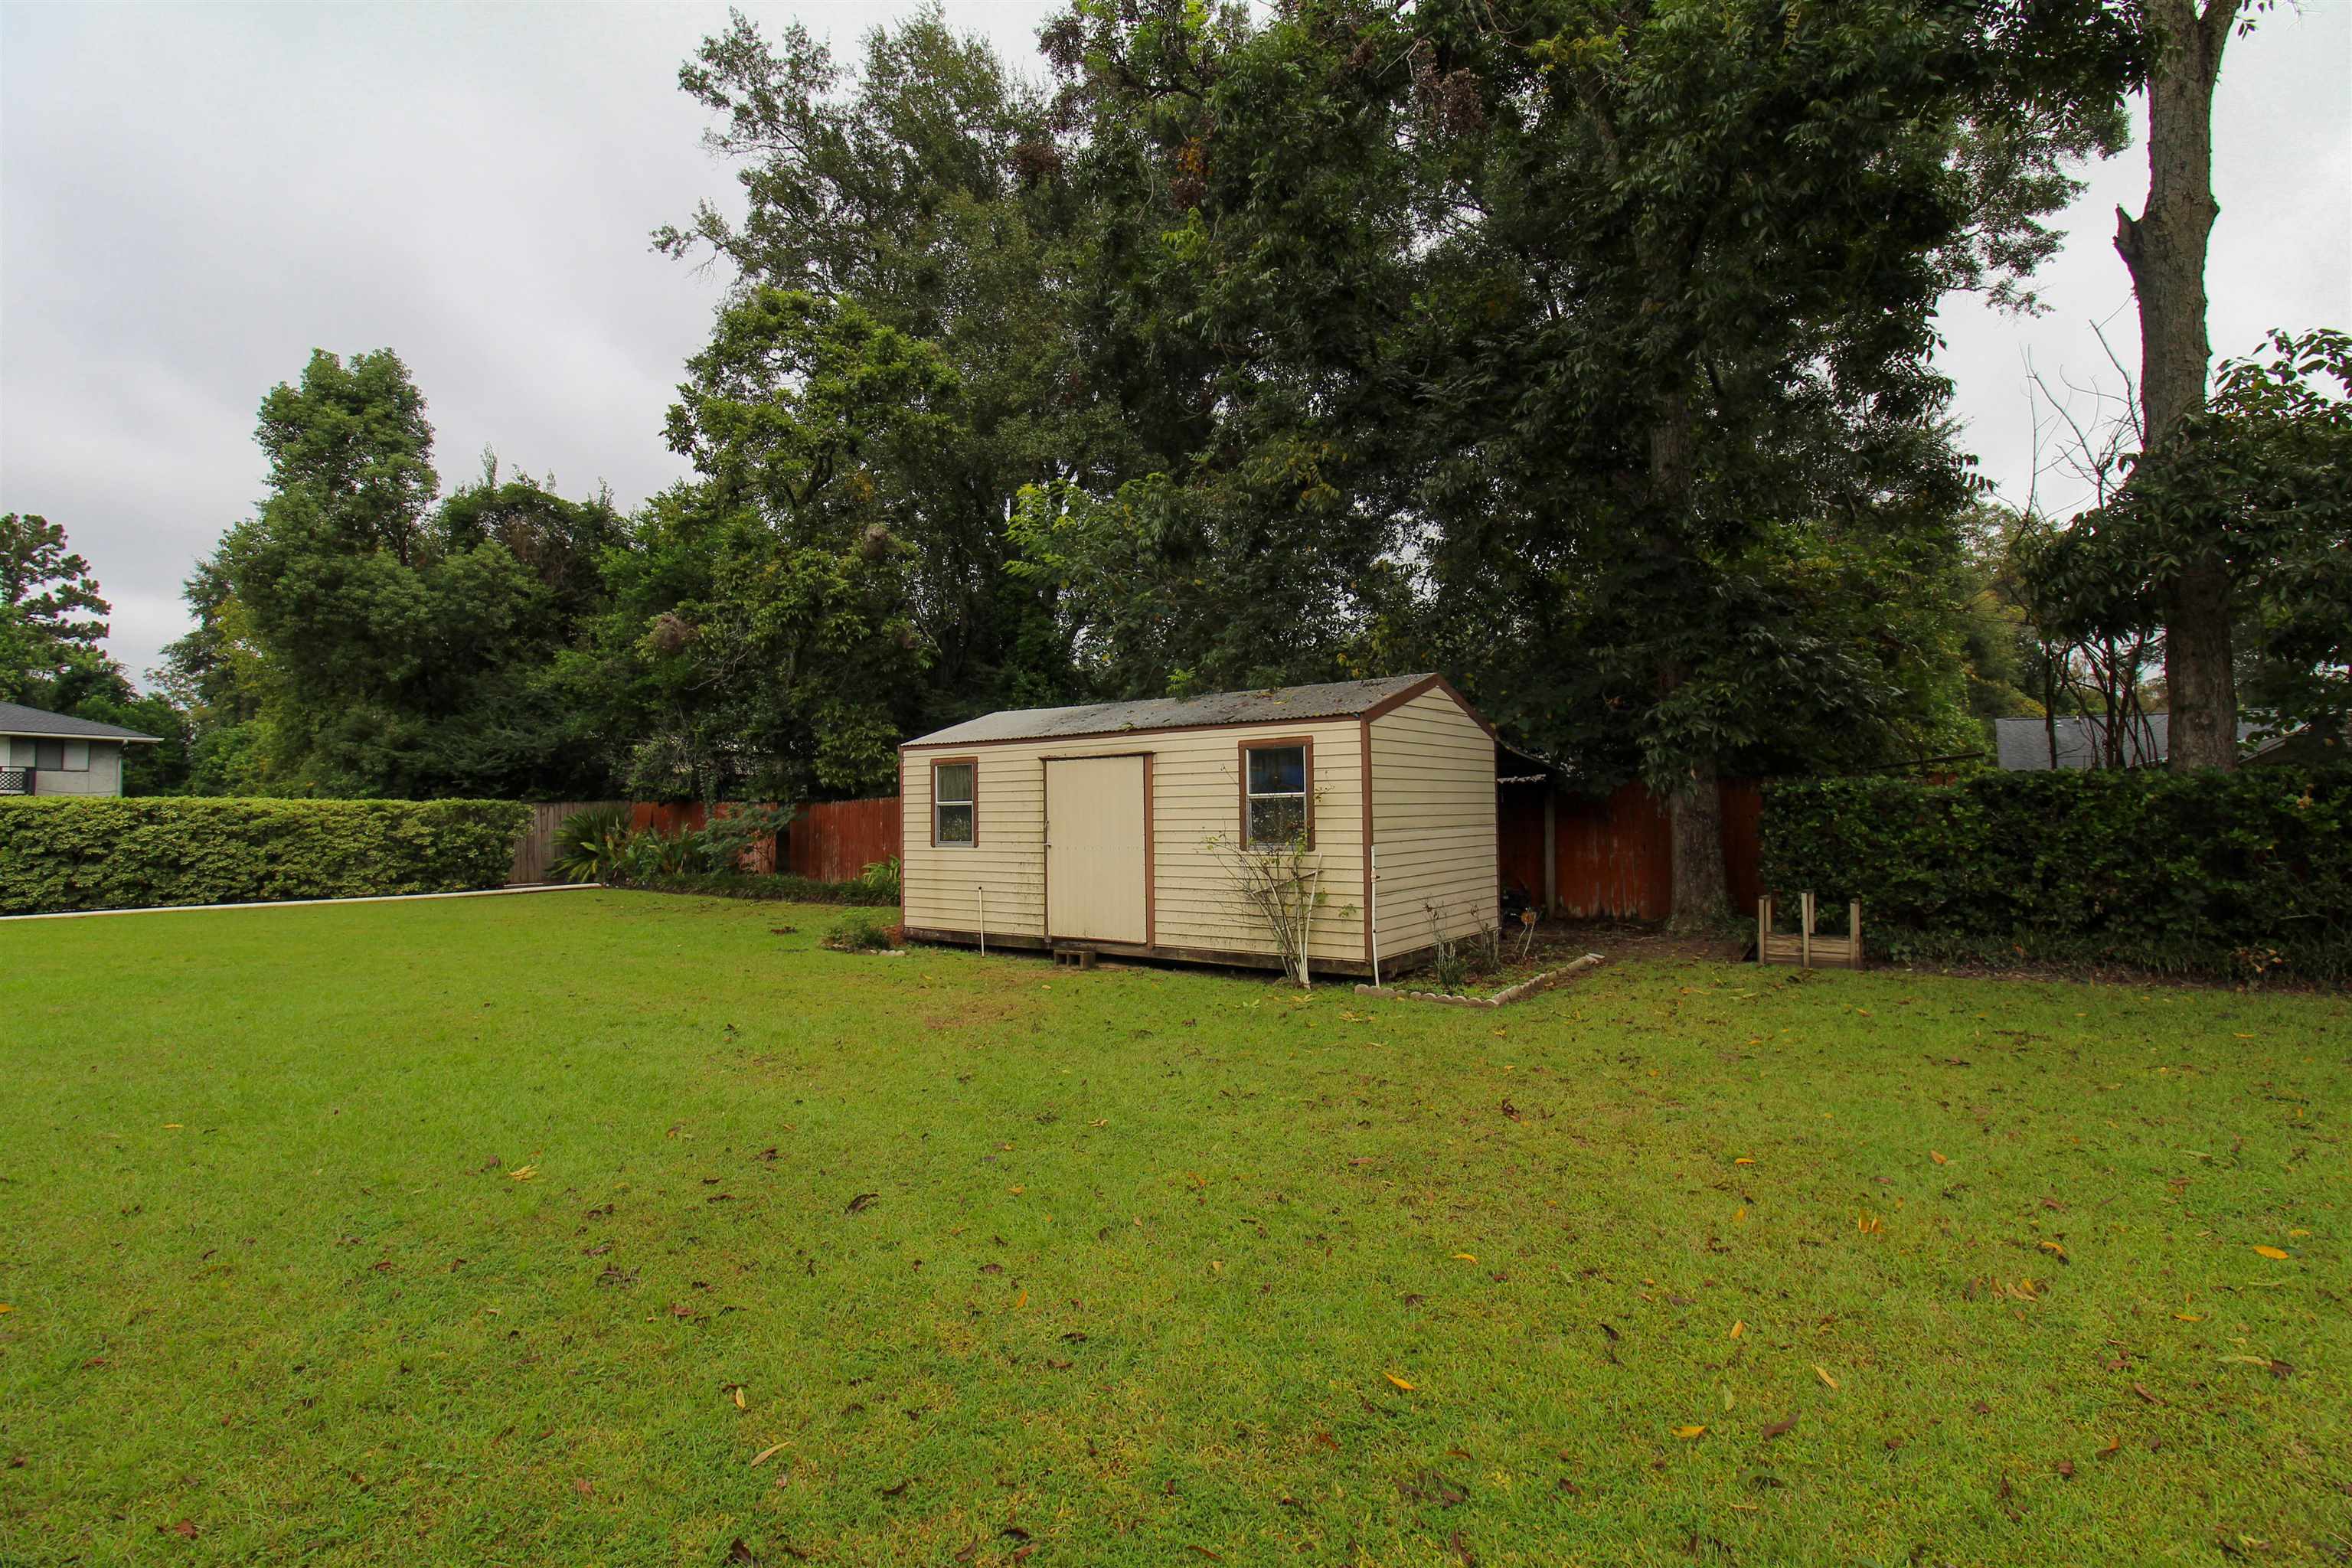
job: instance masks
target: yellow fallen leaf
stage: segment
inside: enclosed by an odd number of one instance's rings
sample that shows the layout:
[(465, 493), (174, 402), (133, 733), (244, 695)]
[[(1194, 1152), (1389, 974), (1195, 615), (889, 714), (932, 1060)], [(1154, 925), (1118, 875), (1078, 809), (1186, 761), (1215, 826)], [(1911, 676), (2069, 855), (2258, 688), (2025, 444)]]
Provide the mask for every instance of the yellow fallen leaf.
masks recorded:
[(1755, 1159), (1742, 1156), (1735, 1158), (1733, 1162), (1734, 1165), (1751, 1165), (1757, 1163)]
[(1384, 1373), (1384, 1376), (1397, 1388), (1406, 1391), (1413, 1391), (1416, 1385), (1393, 1373)]
[(2067, 1253), (2063, 1245), (2055, 1241), (2044, 1239), (2037, 1243), (2038, 1247), (2062, 1258), (2067, 1258)]
[(1022, 1195), (1025, 1191), (1025, 1186), (1018, 1184), (1011, 1186), (1009, 1190), (1012, 1195)]
[(1015, 1310), (1024, 1308), (1029, 1298), (1028, 1292), (1024, 1289), (1019, 1294), (1013, 1305)]
[(2259, 1255), (2271, 1259), (2281, 1260), (2288, 1259), (2291, 1256), (2286, 1250), (2266, 1245), (2257, 1245), (2252, 1248)]
[(1932, 1160), (1937, 1165), (1943, 1165), (1949, 1163), (1947, 1157), (1936, 1151), (1931, 1149), (1929, 1152)]
[(1208, 1184), (1205, 1178), (1195, 1173), (1188, 1173), (1192, 1180), (1197, 1186), (1205, 1187)]
[(1474, 1262), (1477, 1261), (1476, 1258), (1473, 1255), (1465, 1252), (1453, 1255), (1454, 1259)]
[(1822, 1383), (1833, 1390), (1838, 1389), (1840, 1385), (1835, 1378), (1831, 1375), (1825, 1369), (1818, 1364), (1814, 1364), (1813, 1369)]
[(1736, 1339), (1741, 1337), (1745, 1330), (1744, 1321), (1736, 1321), (1727, 1334), (1727, 1338)]
[(2296, 1228), (2291, 1230), (2287, 1233), (2291, 1238), (2295, 1237), (2308, 1237), (2312, 1233), (2307, 1229)]
[(163, 1124), (164, 1130), (183, 1130), (184, 1124), (173, 1122)]
[(2172, 1314), (2176, 1320), (2188, 1322), (2196, 1322), (2204, 1321), (2201, 1315), (2180, 1313)]
[(732, 1391), (732, 1397), (737, 1409), (748, 1409), (748, 1405), (745, 1391), (742, 1386), (739, 1384)]
[(1703, 1436), (1706, 1429), (1704, 1424), (1674, 1427), (1674, 1436), (1681, 1439), (1691, 1439)]
[(4, 1303), (0, 1303), (0, 1314), (5, 1314), (13, 1312), (16, 1309), (11, 1304)]
[(1098, 1119), (1089, 1123), (1089, 1127), (1099, 1128), (1104, 1127), (1108, 1125), (1108, 1118), (1104, 1119)]
[(535, 1165), (527, 1165), (508, 1173), (512, 1179), (519, 1181), (526, 1181), (536, 1178), (537, 1171)]
[(762, 1450), (754, 1456), (749, 1462), (750, 1467), (755, 1468), (770, 1459), (783, 1449), (788, 1445), (780, 1443)]

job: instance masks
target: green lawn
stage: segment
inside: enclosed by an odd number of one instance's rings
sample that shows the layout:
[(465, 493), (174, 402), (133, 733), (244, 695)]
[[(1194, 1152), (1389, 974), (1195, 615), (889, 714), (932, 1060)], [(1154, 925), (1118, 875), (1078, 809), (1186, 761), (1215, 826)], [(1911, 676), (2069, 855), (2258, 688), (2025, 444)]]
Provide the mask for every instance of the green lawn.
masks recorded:
[(0, 1561), (720, 1563), (741, 1543), (761, 1563), (982, 1564), (2342, 1562), (2352, 1550), (2351, 1000), (1649, 963), (1606, 967), (1520, 1007), (1481, 1013), (1197, 972), (1057, 973), (1034, 957), (849, 957), (816, 948), (834, 910), (602, 893), (5, 925), (0, 940)]

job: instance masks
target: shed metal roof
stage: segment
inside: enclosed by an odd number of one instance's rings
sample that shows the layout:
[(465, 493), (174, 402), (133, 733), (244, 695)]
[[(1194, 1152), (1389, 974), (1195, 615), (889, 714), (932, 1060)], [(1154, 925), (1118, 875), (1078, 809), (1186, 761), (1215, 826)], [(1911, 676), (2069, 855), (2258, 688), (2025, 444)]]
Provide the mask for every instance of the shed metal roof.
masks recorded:
[(159, 742), (158, 737), (116, 726), (6, 702), (0, 702), (0, 735), (148, 742)]
[(1420, 685), (1443, 683), (1438, 677), (1423, 673), (1357, 680), (1212, 694), (1187, 699), (1154, 699), (1067, 707), (996, 711), (916, 738), (906, 744), (919, 747), (1103, 735), (1130, 732), (1359, 717)]

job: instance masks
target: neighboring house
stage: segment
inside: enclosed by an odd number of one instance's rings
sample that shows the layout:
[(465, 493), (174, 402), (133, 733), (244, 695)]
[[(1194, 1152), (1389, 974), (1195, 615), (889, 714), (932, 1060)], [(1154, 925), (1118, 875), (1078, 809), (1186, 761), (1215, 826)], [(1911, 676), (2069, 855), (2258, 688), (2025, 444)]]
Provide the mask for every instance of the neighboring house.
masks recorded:
[[(2049, 721), (2039, 718), (2005, 718), (1995, 721), (1998, 766), (2006, 771), (2047, 771), (2052, 768), (2051, 741), (2054, 726), (2058, 769), (2084, 769), (2108, 766), (2105, 720), (2090, 716), (2063, 716)], [(2117, 750), (2125, 767), (2160, 765), (2168, 756), (2168, 713), (2154, 713), (2127, 721), (2118, 737)], [(2261, 726), (2250, 721), (2237, 726), (2242, 746)]]
[(123, 753), (126, 745), (157, 743), (161, 738), (110, 725), (0, 701), (0, 795), (37, 795), (115, 796), (121, 795)]
[(900, 749), (903, 922), (912, 940), (1040, 948), (1071, 944), (1110, 953), (1273, 966), (1276, 945), (1235, 889), (1232, 871), (1236, 846), (1276, 846), (1303, 833), (1323, 891), (1308, 951), (1315, 970), (1354, 974), (1424, 957), (1437, 940), (1470, 937), (1496, 921), (1496, 745), (1492, 726), (1441, 676), (1419, 675), (1207, 696), (992, 713), (911, 741)]

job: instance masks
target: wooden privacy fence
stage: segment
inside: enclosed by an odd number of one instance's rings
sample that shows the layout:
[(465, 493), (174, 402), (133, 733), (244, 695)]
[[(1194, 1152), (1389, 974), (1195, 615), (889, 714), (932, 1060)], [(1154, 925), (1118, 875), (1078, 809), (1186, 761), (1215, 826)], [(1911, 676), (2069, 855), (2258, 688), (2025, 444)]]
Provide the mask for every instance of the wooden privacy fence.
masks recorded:
[(583, 810), (624, 805), (619, 802), (558, 802), (530, 804), (530, 822), (516, 844), (508, 886), (533, 885), (552, 880), (555, 828), (566, 818)]
[(895, 796), (806, 805), (800, 807), (787, 832), (787, 868), (794, 874), (830, 883), (856, 879), (869, 863), (899, 857), (903, 848), (899, 798)]
[[(1665, 919), (1671, 913), (1673, 868), (1671, 820), (1667, 805), (1639, 783), (1630, 783), (1602, 799), (1559, 794), (1541, 783), (1501, 786), (1497, 824), (1501, 885), (1574, 918)], [(1732, 909), (1752, 910), (1762, 891), (1759, 868), (1761, 794), (1759, 781), (1726, 779), (1718, 782), (1722, 839)]]
[[(801, 805), (787, 831), (783, 869), (818, 880), (837, 882), (856, 879), (868, 864), (898, 856), (902, 847), (898, 798), (886, 797)], [(673, 837), (706, 827), (711, 813), (702, 803), (561, 802), (531, 804), (531, 821), (517, 843), (508, 886), (530, 885), (553, 879), (554, 833), (562, 820), (579, 812), (602, 806), (627, 810), (631, 827)], [(755, 848), (750, 870), (767, 871), (778, 868), (773, 845)], [(727, 802), (717, 808), (722, 816), (731, 808)]]

